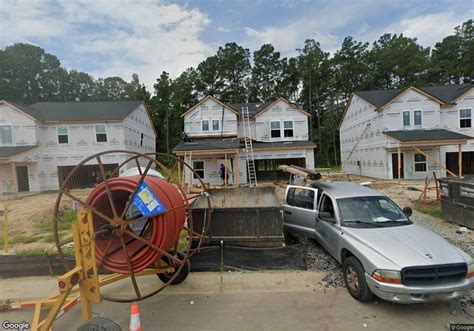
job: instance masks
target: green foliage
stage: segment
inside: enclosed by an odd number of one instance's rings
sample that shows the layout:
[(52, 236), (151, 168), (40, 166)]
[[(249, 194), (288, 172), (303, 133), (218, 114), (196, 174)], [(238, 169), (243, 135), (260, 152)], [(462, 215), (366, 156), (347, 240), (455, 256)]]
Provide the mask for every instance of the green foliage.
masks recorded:
[[(77, 217), (77, 213), (75, 211), (71, 210), (67, 210), (67, 211), (60, 214), (58, 222), (58, 231), (64, 231), (69, 230), (71, 229), (71, 225), (75, 222)], [(44, 231), (45, 232), (53, 233), (54, 229), (54, 224), (52, 219), (48, 218), (41, 220), (38, 225), (38, 228)]]
[(414, 209), (422, 213), (427, 214), (433, 217), (441, 219), (443, 218), (443, 215), (441, 207), (439, 203), (435, 203), (425, 204), (423, 202), (419, 201), (414, 201), (413, 204)]
[(52, 255), (56, 254), (56, 249), (52, 248), (29, 248), (27, 249), (19, 249), (15, 251), (16, 256), (17, 255), (26, 256), (37, 256), (48, 255)]
[(20, 235), (9, 239), (9, 244), (13, 245), (16, 244), (25, 244), (35, 242), (40, 240), (43, 238), (40, 236), (28, 236)]

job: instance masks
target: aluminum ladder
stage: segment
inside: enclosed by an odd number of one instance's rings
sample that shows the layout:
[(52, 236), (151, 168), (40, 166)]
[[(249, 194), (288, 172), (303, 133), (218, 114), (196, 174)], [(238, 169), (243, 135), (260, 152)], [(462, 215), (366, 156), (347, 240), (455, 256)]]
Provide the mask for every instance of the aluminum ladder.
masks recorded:
[[(181, 181), (182, 185), (183, 188), (187, 188), (187, 192), (189, 195), (192, 184), (193, 178), (193, 172), (187, 167), (183, 165), (182, 182)], [(184, 162), (190, 166), (193, 167), (192, 163), (192, 151), (185, 151), (184, 154), (183, 158), (183, 162)]]
[(369, 121), (366, 126), (362, 132), (362, 133), (357, 140), (354, 145), (346, 159), (344, 160), (343, 164), (345, 164), (351, 157), (357, 147), (368, 129), (371, 125), (371, 124)]
[(245, 151), (246, 155), (248, 176), (249, 180), (249, 187), (257, 187), (257, 180), (255, 164), (254, 156), (250, 126), (250, 120), (248, 108), (246, 105), (242, 109), (243, 126), (244, 138)]

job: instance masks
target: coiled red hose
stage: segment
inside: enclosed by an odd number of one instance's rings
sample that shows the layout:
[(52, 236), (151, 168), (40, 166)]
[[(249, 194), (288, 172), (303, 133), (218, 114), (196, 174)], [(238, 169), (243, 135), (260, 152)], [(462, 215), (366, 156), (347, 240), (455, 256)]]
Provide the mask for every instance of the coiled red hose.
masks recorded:
[[(148, 219), (146, 229), (141, 229), (141, 233), (136, 233), (149, 242), (167, 252), (178, 242), (186, 217), (186, 209), (183, 197), (175, 186), (166, 181), (155, 177), (148, 176), (143, 180), (167, 210), (164, 214)], [(112, 272), (123, 274), (130, 273), (126, 256), (123, 251), (120, 236), (97, 236), (95, 244), (97, 262)], [(133, 272), (138, 272), (148, 267), (161, 257), (160, 253), (148, 245), (139, 241), (128, 234), (122, 233), (126, 246), (127, 253), (130, 259), (131, 267)], [(118, 216), (120, 216), (125, 207), (128, 200), (140, 181), (141, 176), (110, 178), (108, 184)], [(85, 202), (111, 218), (114, 217), (107, 195), (106, 183), (101, 183), (91, 193)], [(110, 222), (94, 214), (94, 230), (97, 231)], [(126, 229), (135, 232), (129, 225)], [(141, 214), (132, 216), (137, 219)]]

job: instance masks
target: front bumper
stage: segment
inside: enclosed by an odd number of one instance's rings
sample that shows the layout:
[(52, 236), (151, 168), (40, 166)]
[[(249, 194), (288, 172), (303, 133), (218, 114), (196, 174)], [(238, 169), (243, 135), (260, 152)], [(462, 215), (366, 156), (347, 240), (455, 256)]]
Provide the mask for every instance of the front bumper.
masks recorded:
[(434, 285), (428, 286), (407, 286), (400, 284), (393, 284), (383, 283), (376, 280), (369, 275), (365, 274), (366, 281), (372, 293), (384, 300), (399, 303), (421, 303), (431, 301), (437, 301), (450, 300), (468, 294), (474, 287), (474, 278), (466, 279), (456, 283)]

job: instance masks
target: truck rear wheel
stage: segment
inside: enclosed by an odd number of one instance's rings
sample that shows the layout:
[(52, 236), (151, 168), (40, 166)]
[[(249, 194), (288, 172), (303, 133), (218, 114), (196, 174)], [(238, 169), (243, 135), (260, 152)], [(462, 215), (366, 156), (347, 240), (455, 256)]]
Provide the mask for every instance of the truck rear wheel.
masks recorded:
[(361, 302), (368, 302), (373, 299), (373, 295), (368, 286), (365, 280), (365, 272), (363, 267), (359, 261), (355, 257), (351, 256), (344, 260), (342, 266), (345, 284), (351, 296), (357, 300)]

